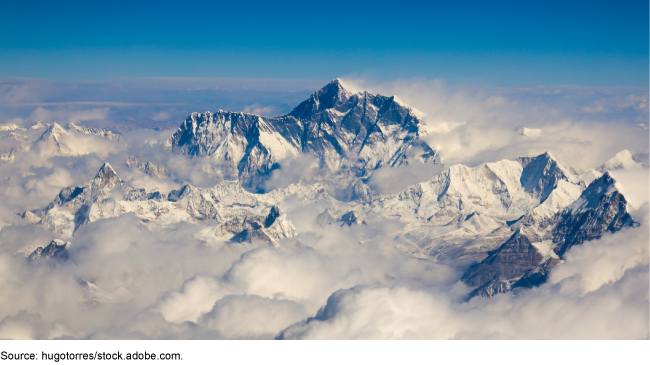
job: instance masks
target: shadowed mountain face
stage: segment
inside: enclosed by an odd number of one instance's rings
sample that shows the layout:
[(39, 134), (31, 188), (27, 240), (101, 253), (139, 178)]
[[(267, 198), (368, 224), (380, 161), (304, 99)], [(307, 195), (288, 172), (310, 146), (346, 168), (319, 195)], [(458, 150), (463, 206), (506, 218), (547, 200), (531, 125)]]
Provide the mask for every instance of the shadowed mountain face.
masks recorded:
[(421, 121), (413, 109), (398, 102), (394, 98), (362, 92), (354, 94), (344, 88), (338, 79), (328, 84), (285, 116), (269, 118), (251, 114), (220, 111), (213, 113), (192, 113), (168, 141), (166, 147), (176, 153), (198, 156), (211, 156), (224, 163), (229, 176), (236, 177), (247, 187), (259, 190), (272, 171), (280, 167), (283, 161), (306, 154), (318, 157), (321, 167), (330, 171), (364, 177), (383, 165), (396, 166), (408, 163), (407, 151), (413, 150), (413, 155), (422, 162), (434, 162), (435, 152), (419, 138)]
[[(451, 166), (427, 181), (413, 185), (401, 192), (348, 201), (337, 200), (329, 195), (321, 183), (291, 185), (265, 194), (255, 194), (245, 190), (238, 181), (225, 181), (206, 189), (185, 185), (166, 194), (136, 188), (124, 181), (108, 163), (103, 164), (92, 181), (81, 187), (70, 186), (62, 189), (46, 208), (23, 212), (20, 216), (51, 231), (60, 238), (70, 238), (81, 228), (100, 220), (134, 213), (150, 230), (173, 229), (177, 224), (211, 220), (211, 239), (227, 240), (227, 244), (256, 243), (275, 244), (285, 238), (296, 237), (299, 233), (279, 207), (288, 201), (301, 206), (321, 204), (325, 210), (313, 217), (313, 223), (321, 227), (349, 229), (365, 225), (372, 231), (389, 221), (400, 223), (393, 237), (399, 249), (423, 259), (445, 262), (470, 259), (480, 262), (467, 269), (462, 281), (476, 288), (469, 296), (488, 297), (514, 289), (537, 286), (545, 281), (551, 269), (562, 262), (567, 250), (586, 241), (597, 239), (606, 233), (637, 225), (628, 213), (628, 204), (609, 172), (602, 175), (594, 170), (577, 176), (546, 152), (538, 156), (507, 160), (470, 167), (459, 165)], [(55, 256), (55, 252), (64, 252), (58, 243), (41, 249), (33, 257)], [(317, 110), (315, 102), (304, 108)]]
[(555, 188), (560, 180), (566, 179), (568, 174), (548, 152), (537, 157), (523, 157), (519, 159), (523, 167), (523, 171), (521, 179), (521, 183), (526, 192), (530, 193), (544, 201)]
[(470, 285), (479, 287), (470, 294), (470, 296), (490, 297), (517, 287), (531, 287), (544, 283), (550, 269), (559, 263), (569, 248), (587, 241), (597, 239), (607, 232), (615, 232), (623, 228), (637, 225), (627, 212), (627, 200), (616, 188), (615, 181), (608, 172), (589, 185), (577, 200), (550, 218), (525, 224), (514, 233), (511, 238), (495, 251), (490, 252), (486, 259), (470, 268), (464, 275), (463, 280)]

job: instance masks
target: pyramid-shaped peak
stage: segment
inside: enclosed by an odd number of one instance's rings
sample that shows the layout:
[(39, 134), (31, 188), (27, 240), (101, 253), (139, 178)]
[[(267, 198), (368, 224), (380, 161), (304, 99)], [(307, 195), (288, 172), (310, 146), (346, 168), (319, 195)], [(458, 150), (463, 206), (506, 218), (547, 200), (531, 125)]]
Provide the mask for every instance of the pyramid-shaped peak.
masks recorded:
[(60, 125), (56, 123), (52, 123), (46, 127), (46, 129), (42, 134), (37, 141), (38, 142), (55, 139), (53, 140), (58, 140), (58, 138), (62, 135), (67, 134), (67, 133)]
[(338, 98), (340, 99), (342, 95), (348, 96), (353, 93), (346, 89), (342, 81), (338, 78), (333, 80), (322, 88), (312, 95), (312, 97), (317, 97), (321, 103), (326, 103), (331, 100), (333, 106), (335, 104)]
[(105, 162), (101, 167), (95, 176), (94, 182), (101, 187), (108, 185), (115, 185), (120, 179), (116, 172), (108, 162)]
[(597, 169), (601, 172), (604, 172), (612, 170), (637, 168), (642, 166), (637, 162), (635, 161), (631, 152), (627, 150), (624, 150), (619, 152), (613, 157), (604, 164)]
[(543, 202), (557, 185), (558, 181), (569, 178), (568, 177), (572, 173), (561, 165), (549, 151), (534, 157), (521, 157), (517, 160), (522, 164), (523, 169), (520, 181), (524, 190), (540, 198), (540, 202)]
[(105, 162), (100, 168), (97, 174), (97, 175), (109, 173), (116, 174), (115, 170), (112, 167), (108, 162)]
[(534, 157), (537, 159), (546, 160), (546, 161), (550, 160), (553, 161), (557, 161), (557, 160), (553, 154), (548, 151), (547, 151), (542, 154), (538, 156)]
[(337, 106), (347, 102), (352, 93), (346, 89), (344, 87), (339, 78), (333, 80), (322, 88), (317, 91), (306, 100), (297, 106), (289, 115), (290, 115), (298, 119), (308, 118), (314, 114)]
[(346, 89), (341, 79), (337, 78), (333, 80), (325, 86), (324, 85), (323, 89), (328, 88), (335, 88), (343, 90), (347, 90)]
[(520, 157), (518, 160), (525, 166), (531, 163), (539, 164), (543, 164), (545, 165), (549, 163), (559, 163), (558, 161), (553, 154), (548, 151), (545, 152), (539, 155), (531, 157)]
[(57, 136), (62, 134), (67, 133), (58, 123), (53, 123), (49, 125), (48, 125), (45, 130), (43, 134), (44, 136), (45, 134), (52, 135), (57, 135)]
[(633, 159), (632, 153), (628, 150), (623, 150), (619, 152), (613, 157), (615, 157), (629, 159)]
[(48, 130), (55, 131), (64, 131), (63, 127), (61, 127), (58, 123), (54, 122), (48, 128)]

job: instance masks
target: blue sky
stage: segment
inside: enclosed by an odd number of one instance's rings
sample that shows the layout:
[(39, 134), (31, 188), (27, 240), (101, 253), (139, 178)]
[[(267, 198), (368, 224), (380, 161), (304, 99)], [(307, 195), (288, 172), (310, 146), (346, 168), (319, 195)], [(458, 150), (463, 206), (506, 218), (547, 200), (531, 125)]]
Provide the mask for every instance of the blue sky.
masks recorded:
[(482, 84), (497, 86), (523, 86), (573, 84), (588, 86), (648, 86), (648, 1), (459, 1), (455, 2), (389, 1), (355, 2), (344, 1), (292, 2), (172, 2), (168, 1), (110, 2), (29, 2), (4, 0), (0, 7), (0, 76), (72, 79), (99, 79), (117, 77), (222, 77), (288, 79), (330, 79), (344, 75), (364, 75), (378, 79), (417, 78), (441, 78), (451, 83)]

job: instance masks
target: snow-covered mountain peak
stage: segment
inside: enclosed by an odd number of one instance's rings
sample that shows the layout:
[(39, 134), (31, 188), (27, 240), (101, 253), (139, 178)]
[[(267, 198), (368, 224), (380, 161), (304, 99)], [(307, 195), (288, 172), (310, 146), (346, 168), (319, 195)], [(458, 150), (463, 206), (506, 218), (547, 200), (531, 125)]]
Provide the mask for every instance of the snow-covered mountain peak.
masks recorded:
[(604, 164), (597, 169), (602, 172), (620, 169), (629, 169), (642, 167), (642, 165), (635, 161), (631, 152), (627, 150), (623, 150), (618, 153)]
[(67, 135), (67, 132), (57, 123), (52, 123), (52, 124), (47, 127), (47, 128), (39, 138), (36, 142), (40, 142), (49, 140), (53, 140), (58, 142), (59, 138), (63, 135)]
[(559, 163), (549, 151), (536, 157), (521, 157), (517, 160), (522, 164), (523, 170), (521, 177), (521, 183), (525, 191), (532, 194), (536, 197), (539, 197), (541, 201), (545, 200), (551, 192), (557, 185), (558, 181), (566, 179), (571, 175), (571, 172)]
[[(214, 236), (211, 240), (226, 240), (231, 236), (231, 242), (262, 242), (273, 243), (283, 238), (296, 236), (296, 231), (292, 224), (276, 205), (278, 199), (291, 195), (296, 195), (300, 198), (301, 193), (294, 188), (290, 191), (279, 192), (272, 196), (257, 195), (244, 190), (238, 181), (226, 181), (206, 189), (186, 185), (167, 194), (156, 192), (147, 193), (144, 189), (134, 188), (120, 178), (109, 163), (104, 163), (95, 178), (83, 187), (70, 186), (62, 189), (58, 196), (45, 208), (25, 212), (19, 215), (34, 224), (39, 224), (52, 231), (59, 237), (72, 237), (79, 228), (105, 218), (117, 217), (132, 212), (138, 217), (142, 219), (142, 223), (154, 229), (165, 229), (181, 222), (211, 221)], [(317, 192), (304, 191), (311, 197), (317, 197)]]
[(175, 153), (197, 156), (210, 156), (224, 162), (226, 178), (237, 179), (247, 187), (262, 192), (267, 178), (287, 160), (303, 155), (308, 155), (318, 158), (320, 167), (339, 175), (340, 179), (369, 176), (372, 171), (383, 166), (397, 166), (409, 163), (409, 151), (416, 151), (417, 155), (411, 157), (423, 163), (435, 163), (435, 151), (419, 137), (420, 120), (413, 109), (398, 102), (394, 98), (362, 92), (354, 94), (345, 88), (337, 78), (313, 94), (287, 115), (273, 118), (250, 114), (219, 111), (215, 113), (192, 113), (166, 143), (165, 148)]
[(344, 87), (338, 77), (313, 94), (306, 100), (297, 106), (289, 115), (294, 117), (297, 119), (303, 119), (308, 118), (317, 113), (327, 109), (331, 109), (347, 102), (352, 93), (346, 89)]
[(44, 122), (40, 120), (39, 120), (29, 128), (34, 129), (47, 128), (50, 124)]
[(105, 162), (100, 168), (93, 180), (93, 185), (98, 188), (102, 188), (108, 186), (113, 187), (118, 184), (121, 180), (115, 171), (109, 163)]
[(67, 126), (68, 130), (71, 131), (78, 132), (89, 135), (94, 135), (98, 136), (118, 142), (122, 142), (122, 136), (109, 130), (96, 128), (92, 128), (81, 126), (76, 125), (73, 123), (69, 123)]
[(26, 131), (27, 129), (18, 125), (15, 123), (7, 123), (9, 124), (0, 125), (0, 131), (16, 131), (14, 130)]

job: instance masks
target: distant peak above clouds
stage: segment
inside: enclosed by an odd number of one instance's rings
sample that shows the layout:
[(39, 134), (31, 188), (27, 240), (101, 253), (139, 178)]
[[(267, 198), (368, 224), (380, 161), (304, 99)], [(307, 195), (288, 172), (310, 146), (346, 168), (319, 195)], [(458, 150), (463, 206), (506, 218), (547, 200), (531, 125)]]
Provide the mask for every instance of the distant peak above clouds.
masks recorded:
[(627, 150), (623, 150), (610, 159), (598, 168), (598, 171), (603, 172), (614, 170), (623, 169), (628, 169), (639, 168), (643, 166), (635, 161), (631, 152)]

